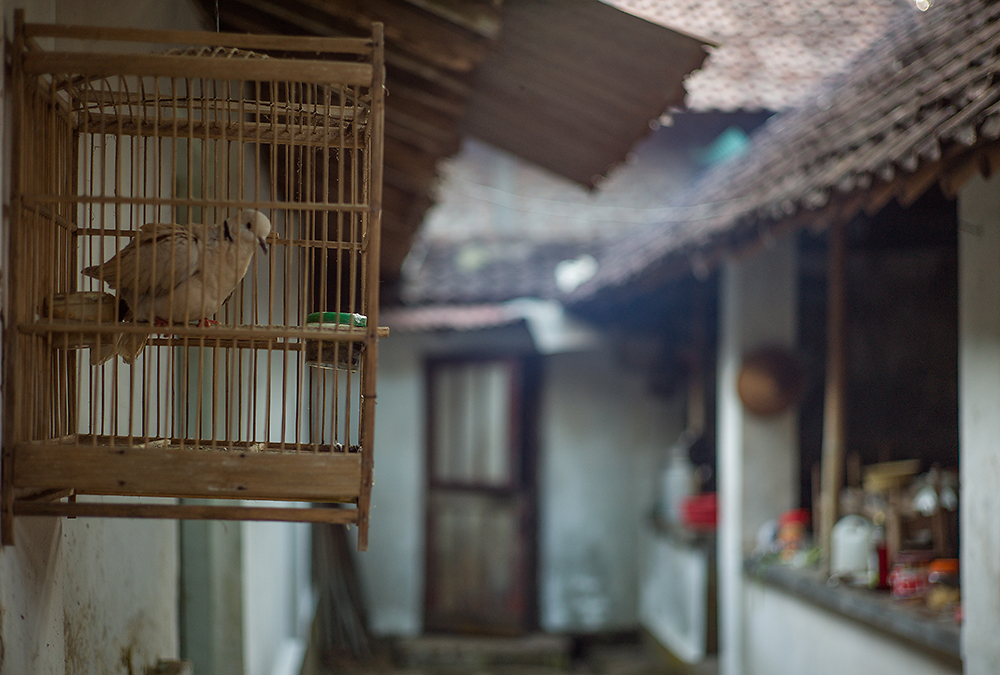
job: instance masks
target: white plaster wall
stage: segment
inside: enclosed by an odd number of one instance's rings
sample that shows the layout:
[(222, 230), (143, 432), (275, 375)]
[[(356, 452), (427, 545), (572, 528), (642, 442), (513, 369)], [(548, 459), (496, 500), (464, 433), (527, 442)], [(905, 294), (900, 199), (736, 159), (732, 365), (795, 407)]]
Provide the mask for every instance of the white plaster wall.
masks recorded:
[(727, 261), (722, 271), (721, 286), (717, 424), (719, 432), (717, 468), (720, 509), (718, 543), (720, 669), (723, 675), (743, 674), (748, 640), (746, 625), (757, 619), (744, 616), (742, 563), (761, 525), (797, 504), (798, 468), (797, 421), (792, 411), (774, 418), (762, 419), (744, 411), (736, 391), (737, 376), (745, 352), (764, 345), (795, 345), (797, 330), (797, 256), (794, 237), (786, 237), (752, 258)]
[[(588, 352), (545, 357), (539, 436), (539, 586), (540, 620), (544, 631), (608, 630), (637, 627), (641, 523), (652, 507), (656, 477), (667, 448), (681, 432), (682, 412), (680, 401), (662, 402), (648, 396), (642, 375), (625, 375), (612, 354)], [(379, 388), (375, 438), (375, 479), (369, 551), (357, 554), (373, 631), (381, 635), (418, 635), (422, 630), (424, 579), (425, 453), (424, 353), (468, 347), (471, 337), (423, 338), (396, 334), (380, 342)]]
[(3, 658), (0, 662), (0, 673), (7, 675), (30, 673), (65, 673), (66, 651), (64, 636), (64, 610), (65, 578), (60, 549), (61, 533), (60, 522), (54, 519), (18, 519), (15, 523), (16, 547), (6, 547), (0, 551), (0, 613)]
[(961, 506), (961, 566), (964, 620), (962, 637), (965, 672), (969, 675), (992, 675), (1000, 672), (1000, 175), (987, 181), (975, 175), (959, 194), (960, 342), (959, 371)]
[(313, 607), (308, 562), (309, 525), (303, 523), (245, 522), (241, 524), (243, 588), (243, 671), (245, 675), (297, 675), (299, 669), (283, 670), (281, 665), (287, 662), (300, 664), (305, 650)]
[[(15, 525), (15, 546), (0, 549), (0, 671), (4, 675), (40, 674), (142, 672), (161, 658), (176, 658), (178, 649), (177, 620), (177, 526), (175, 522), (84, 519), (18, 518)], [(110, 2), (59, 0), (6, 2), (2, 7), (6, 33), (9, 37), (14, 7), (25, 7), (27, 21), (188, 28), (197, 25), (191, 2), (162, 3), (151, 0)], [(3, 167), (9, 166), (9, 103), (5, 94), (2, 145)], [(4, 173), (4, 241), (8, 225), (9, 179)]]
[(541, 409), (539, 495), (540, 499), (539, 556), (540, 621), (543, 629), (551, 632), (630, 629), (638, 624), (640, 533), (653, 505), (658, 476), (668, 448), (681, 433), (683, 419), (680, 399), (667, 402), (650, 397), (643, 374), (625, 374), (613, 351), (555, 355), (546, 360)]
[(962, 672), (958, 666), (938, 659), (883, 633), (812, 605), (757, 581), (748, 581), (745, 590), (745, 605), (746, 647), (743, 672), (747, 675), (884, 675), (955, 675)]
[(380, 635), (414, 636), (421, 633), (423, 625), (425, 474), (425, 429), (424, 382), (420, 339), (412, 336), (393, 335), (379, 343), (378, 403), (376, 407), (375, 462), (368, 551), (358, 553), (359, 570), (368, 602), (370, 626), (373, 632)]
[(112, 522), (77, 519), (63, 522), (59, 546), (64, 586), (64, 624), (67, 673), (112, 673), (120, 670), (140, 672), (161, 658), (176, 658), (178, 646), (177, 605), (178, 560), (176, 522), (152, 523), (134, 520)]
[[(961, 672), (956, 664), (936, 658), (900, 640), (745, 577), (741, 563), (761, 524), (797, 503), (798, 449), (795, 422), (791, 415), (764, 421), (743, 410), (734, 388), (743, 352), (766, 342), (794, 344), (796, 315), (794, 238), (789, 237), (750, 259), (727, 262), (723, 271), (720, 333), (719, 418), (720, 433), (718, 466), (720, 506), (719, 551), (720, 671), (723, 675), (797, 675), (801, 673), (870, 675), (941, 675)], [(996, 606), (991, 604), (993, 633), (982, 638), (995, 650), (997, 630)], [(993, 383), (1000, 382), (1000, 358), (989, 375)], [(1000, 427), (1000, 405), (991, 437), (994, 444)], [(966, 672), (997, 673), (996, 667)], [(1000, 260), (1000, 246), (991, 255)], [(997, 404), (997, 384), (991, 384)], [(994, 335), (1000, 336), (999, 320)], [(999, 510), (992, 512), (996, 524)]]
[(29, 673), (99, 674), (130, 671), (139, 672), (163, 658), (176, 658), (178, 649), (177, 628), (177, 554), (176, 523), (170, 522), (153, 524), (128, 520), (109, 521), (90, 519), (18, 518), (15, 525), (15, 546), (0, 550), (0, 599), (3, 649), (0, 673), (14, 675)]

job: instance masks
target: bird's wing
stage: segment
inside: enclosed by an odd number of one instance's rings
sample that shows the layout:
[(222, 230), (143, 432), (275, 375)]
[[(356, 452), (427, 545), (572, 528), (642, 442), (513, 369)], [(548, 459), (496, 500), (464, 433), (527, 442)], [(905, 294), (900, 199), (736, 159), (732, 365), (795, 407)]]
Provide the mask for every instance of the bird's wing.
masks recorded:
[(205, 249), (205, 271), (201, 278), (207, 296), (214, 299), (220, 307), (231, 296), (246, 273), (253, 256), (257, 243), (255, 238), (240, 227), (233, 230), (229, 236), (223, 236), (219, 230), (206, 234), (209, 244)]
[(115, 256), (102, 264), (84, 269), (83, 274), (96, 278), (101, 278), (113, 288), (145, 295), (155, 296), (164, 295), (188, 278), (199, 271), (205, 240), (200, 234), (200, 230), (173, 224), (150, 223), (141, 227), (136, 237)]
[(137, 259), (139, 263), (138, 286), (141, 292), (146, 292), (155, 296), (164, 295), (200, 270), (205, 240), (195, 229), (174, 225), (150, 227), (146, 225), (140, 231)]

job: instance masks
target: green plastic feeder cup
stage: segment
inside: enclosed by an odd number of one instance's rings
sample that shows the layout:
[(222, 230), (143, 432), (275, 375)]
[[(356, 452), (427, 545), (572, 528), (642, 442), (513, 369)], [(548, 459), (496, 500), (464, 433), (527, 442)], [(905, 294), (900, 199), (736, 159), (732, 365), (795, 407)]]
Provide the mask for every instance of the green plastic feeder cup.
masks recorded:
[(306, 318), (306, 325), (309, 326), (312, 324), (321, 325), (337, 324), (358, 327), (367, 327), (367, 316), (355, 313), (338, 312), (315, 312), (310, 314)]
[[(306, 344), (306, 363), (312, 367), (356, 371), (360, 368), (363, 345), (351, 340), (319, 340), (307, 339)], [(334, 333), (367, 326), (367, 316), (355, 313), (338, 312), (313, 312), (306, 317), (306, 327)]]

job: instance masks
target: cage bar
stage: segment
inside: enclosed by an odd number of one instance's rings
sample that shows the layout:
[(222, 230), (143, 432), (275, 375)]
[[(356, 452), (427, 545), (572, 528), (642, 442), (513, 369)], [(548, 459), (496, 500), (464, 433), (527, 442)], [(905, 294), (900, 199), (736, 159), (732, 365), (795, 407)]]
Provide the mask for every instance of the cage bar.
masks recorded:
[[(5, 342), (8, 389), (0, 516), (2, 542), (13, 543), (12, 518), (23, 515), (282, 520), (357, 524), (359, 548), (366, 549), (369, 518), (378, 340), (389, 332), (377, 325), (384, 107), (384, 61), (381, 23), (366, 38), (302, 38), (26, 24), (18, 11), (13, 52), (14, 126), (10, 313)], [(96, 51), (73, 51), (80, 38), (96, 42)], [(56, 50), (41, 50), (38, 38), (53, 38)], [(324, 502), (341, 508), (299, 508)]]

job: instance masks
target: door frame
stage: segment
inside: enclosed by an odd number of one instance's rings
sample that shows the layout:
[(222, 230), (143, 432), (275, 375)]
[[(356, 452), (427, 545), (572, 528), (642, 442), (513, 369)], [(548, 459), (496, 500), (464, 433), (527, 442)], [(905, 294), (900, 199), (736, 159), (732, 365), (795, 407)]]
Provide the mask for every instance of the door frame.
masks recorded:
[[(538, 580), (538, 483), (538, 427), (542, 360), (537, 354), (494, 354), (478, 353), (427, 357), (424, 363), (425, 407), (425, 515), (424, 588), (422, 614), (424, 632), (445, 631), (448, 627), (433, 627), (428, 612), (434, 592), (433, 581), (434, 557), (431, 543), (434, 537), (434, 520), (431, 508), (431, 496), (435, 490), (449, 489), (483, 494), (520, 496), (523, 507), (518, 519), (520, 536), (524, 548), (520, 565), (518, 586), (523, 589), (525, 608), (522, 624), (515, 633), (529, 633), (539, 628)], [(461, 364), (481, 364), (488, 362), (504, 362), (512, 365), (514, 376), (510, 402), (511, 454), (512, 470), (515, 474), (510, 486), (500, 487), (485, 485), (457, 485), (436, 480), (434, 471), (435, 425), (435, 371), (443, 366)]]

